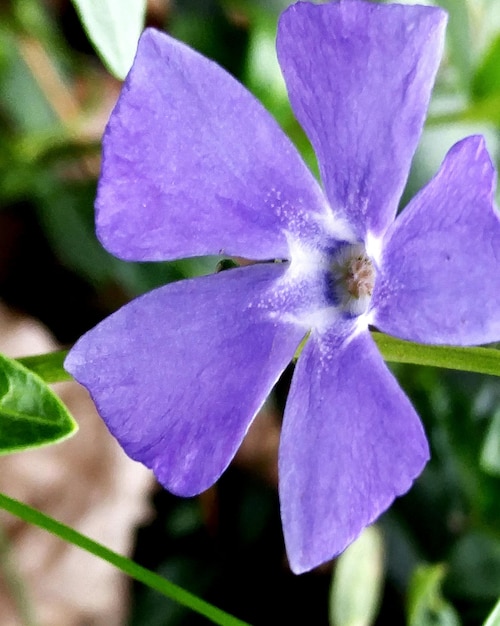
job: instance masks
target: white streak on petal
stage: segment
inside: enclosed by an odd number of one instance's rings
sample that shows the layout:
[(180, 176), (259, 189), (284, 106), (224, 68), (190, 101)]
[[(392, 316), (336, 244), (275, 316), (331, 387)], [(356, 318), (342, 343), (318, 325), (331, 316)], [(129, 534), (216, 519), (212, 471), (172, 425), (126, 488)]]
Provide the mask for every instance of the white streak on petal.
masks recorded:
[(365, 242), (365, 250), (368, 255), (375, 263), (378, 269), (380, 267), (382, 255), (383, 247), (383, 237), (378, 237), (369, 231), (366, 235)]

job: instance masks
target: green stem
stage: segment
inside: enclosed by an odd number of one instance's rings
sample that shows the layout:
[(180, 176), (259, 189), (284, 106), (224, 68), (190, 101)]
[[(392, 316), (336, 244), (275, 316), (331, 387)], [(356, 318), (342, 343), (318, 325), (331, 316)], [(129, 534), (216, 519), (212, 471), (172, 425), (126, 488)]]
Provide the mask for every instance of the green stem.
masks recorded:
[[(385, 361), (431, 366), (500, 376), (500, 350), (492, 348), (476, 347), (454, 347), (419, 344), (394, 338), (379, 332), (371, 332)], [(47, 383), (52, 383), (72, 380), (71, 376), (64, 370), (63, 363), (68, 351), (59, 351), (41, 355), (17, 359), (20, 363), (38, 375)], [(295, 359), (300, 354), (301, 346), (296, 354)]]
[(493, 348), (473, 347), (432, 346), (400, 340), (378, 332), (373, 332), (372, 336), (376, 342), (381, 353), (386, 361), (431, 366), (472, 372), (500, 376), (500, 351)]
[(202, 615), (219, 626), (249, 626), (248, 624), (238, 619), (210, 604), (164, 578), (85, 536), (37, 510), (0, 492), (0, 507), (29, 523), (39, 527), (55, 535), (69, 543), (81, 548), (106, 561), (134, 579), (142, 583), (184, 606)]

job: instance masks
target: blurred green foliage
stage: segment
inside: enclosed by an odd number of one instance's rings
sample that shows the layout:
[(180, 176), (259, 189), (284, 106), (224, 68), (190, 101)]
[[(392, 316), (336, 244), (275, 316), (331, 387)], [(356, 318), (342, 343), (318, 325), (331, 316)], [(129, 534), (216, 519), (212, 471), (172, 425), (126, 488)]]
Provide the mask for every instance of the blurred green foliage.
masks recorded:
[[(99, 167), (100, 136), (121, 85), (106, 72), (85, 36), (70, 1), (12, 0), (0, 4), (0, 282), (3, 299), (41, 318), (61, 340), (69, 342), (128, 299), (165, 282), (216, 270), (218, 259), (195, 259), (174, 264), (127, 264), (105, 253), (94, 235), (92, 207)], [(365, 616), (363, 623), (480, 626), (500, 596), (500, 381), (490, 377), (398, 365), (393, 369), (421, 415), (431, 443), (433, 458), (413, 489), (380, 520), (384, 554), (377, 617)], [(329, 616), (339, 612), (329, 607), (331, 566), (297, 578), (288, 571), (285, 561), (275, 486), (251, 464), (244, 469), (232, 467), (207, 497), (186, 501), (160, 491), (155, 497), (156, 520), (139, 532), (136, 555), (139, 561), (240, 617), (254, 624), (329, 624)], [(500, 3), (496, 0), (441, 0), (450, 15), (446, 53), (435, 88), (429, 119), (415, 160), (403, 203), (434, 174), (449, 147), (466, 134), (483, 133), (498, 165), (500, 118)], [(286, 0), (181, 0), (148, 7), (147, 23), (164, 29), (219, 62), (248, 86), (280, 122), (315, 173), (318, 169), (309, 142), (293, 116), (274, 52), (276, 20)], [(197, 625), (205, 622), (150, 591), (136, 587), (129, 626)], [(277, 408), (282, 407), (290, 375), (288, 371), (278, 385), (274, 400)], [(359, 566), (362, 574), (368, 567), (361, 559)], [(361, 590), (352, 583), (353, 598)], [(364, 579), (350, 571), (353, 581)], [(336, 586), (342, 586), (338, 568)]]

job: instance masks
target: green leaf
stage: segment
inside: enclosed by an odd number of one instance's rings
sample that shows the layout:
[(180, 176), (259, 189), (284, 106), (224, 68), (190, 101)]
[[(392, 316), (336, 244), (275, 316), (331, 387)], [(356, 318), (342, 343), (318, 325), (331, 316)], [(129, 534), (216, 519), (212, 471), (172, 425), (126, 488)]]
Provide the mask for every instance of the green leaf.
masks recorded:
[(5, 454), (29, 448), (37, 447), (65, 439), (75, 433), (77, 429), (77, 425), (61, 401), (38, 376), (16, 361), (0, 355), (0, 454)]
[(460, 626), (460, 621), (458, 615), (455, 610), (443, 597), (441, 593), (441, 585), (447, 571), (442, 563), (435, 565), (422, 565), (416, 568), (411, 582), (408, 596), (407, 617), (408, 626)]
[[(500, 540), (493, 533), (475, 530), (468, 533), (459, 539), (453, 547), (448, 556), (449, 572), (447, 579), (447, 588), (455, 599), (480, 602), (494, 602), (498, 597), (498, 591), (500, 587)], [(498, 515), (494, 525), (496, 532), (498, 529)], [(495, 496), (498, 498), (498, 482)]]
[(383, 557), (383, 544), (381, 534), (377, 527), (372, 526), (366, 528), (359, 538), (345, 550), (337, 560), (330, 593), (330, 625), (335, 626), (369, 626), (374, 623), (378, 611), (384, 579)]
[(40, 86), (37, 82), (22, 56), (21, 44), (11, 31), (8, 30), (0, 23), (0, 47), (2, 51), (1, 72), (2, 87), (0, 91), (0, 102), (3, 112), (15, 127), (27, 133), (39, 131), (54, 127), (57, 123), (57, 118)]
[(447, 28), (447, 39), (449, 51), (449, 59), (460, 80), (461, 86), (468, 89), (471, 77), (473, 65), (473, 37), (471, 32), (470, 7), (468, 2), (456, 2), (456, 0), (439, 0), (436, 4), (447, 11), (449, 15), (449, 20)]
[(480, 459), (481, 468), (486, 472), (493, 475), (500, 476), (500, 410), (497, 410), (494, 414), (486, 436)]
[(408, 363), (452, 369), (500, 376), (500, 350), (492, 348), (476, 347), (457, 347), (426, 345), (402, 340), (377, 332), (373, 332), (372, 336), (376, 342), (385, 360), (391, 362)]
[(500, 598), (499, 600), (485, 622), (484, 621), (484, 626), (500, 626)]
[(473, 79), (472, 86), (472, 94), (475, 100), (480, 100), (492, 95), (500, 93), (500, 74), (498, 70), (500, 59), (500, 36), (497, 36), (492, 42), (486, 54), (476, 72)]
[(489, 95), (469, 105), (465, 108), (457, 110), (453, 110), (440, 114), (431, 115), (427, 119), (426, 126), (450, 125), (455, 123), (474, 124), (482, 123), (500, 125), (500, 93), (494, 92)]
[(144, 25), (146, 5), (146, 0), (72, 0), (87, 33), (106, 66), (118, 79), (124, 79), (132, 64), (135, 54), (139, 37)]
[(64, 369), (63, 364), (68, 351), (66, 349), (61, 351), (53, 352), (40, 355), (18, 358), (16, 361), (39, 377), (46, 383), (53, 383), (73, 380), (72, 376)]

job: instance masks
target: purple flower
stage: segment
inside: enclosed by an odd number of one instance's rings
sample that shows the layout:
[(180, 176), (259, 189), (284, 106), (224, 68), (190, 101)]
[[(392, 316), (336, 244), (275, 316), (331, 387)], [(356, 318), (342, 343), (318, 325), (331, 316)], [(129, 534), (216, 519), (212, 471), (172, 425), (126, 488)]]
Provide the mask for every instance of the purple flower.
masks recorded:
[(278, 26), (277, 50), (293, 108), (316, 151), (324, 190), (320, 187), (276, 123), (252, 96), (217, 65), (164, 34), (147, 29), (140, 42), (137, 56), (105, 133), (103, 166), (97, 198), (97, 232), (105, 248), (127, 260), (153, 261), (209, 254), (242, 256), (262, 263), (167, 285), (129, 303), (80, 339), (67, 358), (66, 368), (89, 389), (104, 420), (130, 456), (149, 466), (167, 489), (183, 496), (195, 495), (213, 484), (231, 461), (252, 420), (306, 335), (310, 333), (295, 370), (285, 413), (279, 459), (281, 512), (291, 569), (300, 574), (339, 553), (399, 495), (406, 492), (429, 458), (428, 445), (418, 416), (380, 356), (368, 331), (369, 325), (402, 338), (429, 343), (468, 345), (500, 340), (500, 219), (493, 206), (494, 171), (482, 137), (469, 137), (451, 148), (438, 173), (395, 220), (395, 215), (420, 133), (442, 50), (446, 16), (441, 9), (419, 6), (380, 5), (356, 0), (343, 0), (322, 5), (299, 2), (284, 12)]

